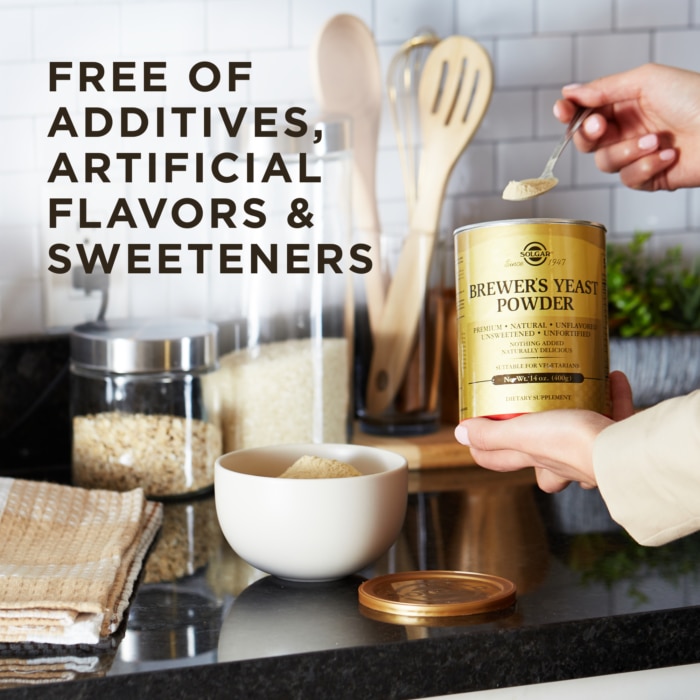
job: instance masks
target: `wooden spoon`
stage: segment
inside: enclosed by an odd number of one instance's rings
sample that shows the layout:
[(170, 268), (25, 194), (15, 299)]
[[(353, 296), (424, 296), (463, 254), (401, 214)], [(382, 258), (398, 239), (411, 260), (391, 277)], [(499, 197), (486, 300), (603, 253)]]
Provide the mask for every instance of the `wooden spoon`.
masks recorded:
[(445, 190), (454, 165), (475, 134), (489, 105), (493, 87), (493, 76), (490, 58), (481, 45), (468, 37), (452, 36), (441, 41), (433, 48), (424, 65), (419, 86), (419, 106), (423, 139), (423, 146), (419, 166), (417, 198), (408, 235), (386, 298), (381, 323), (375, 334), (375, 346), (370, 367), (367, 391), (367, 406), (370, 413), (381, 413), (390, 405), (403, 378), (411, 350), (426, 292), (431, 262)]
[(380, 322), (384, 301), (384, 291), (380, 258), (380, 226), (376, 194), (376, 162), (382, 98), (382, 74), (377, 48), (371, 31), (358, 16), (347, 14), (337, 14), (327, 21), (318, 34), (312, 51), (314, 80), (317, 101), (327, 115), (340, 115), (350, 117), (352, 124), (353, 173), (352, 179), (354, 224), (363, 240), (370, 246), (369, 256), (372, 261), (372, 270), (365, 275), (370, 328), (374, 331)]

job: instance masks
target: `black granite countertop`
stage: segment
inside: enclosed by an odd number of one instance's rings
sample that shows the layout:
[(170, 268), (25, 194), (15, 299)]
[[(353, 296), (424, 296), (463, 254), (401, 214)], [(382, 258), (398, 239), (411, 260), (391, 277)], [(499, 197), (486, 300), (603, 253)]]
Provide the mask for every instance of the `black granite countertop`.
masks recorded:
[[(352, 577), (327, 584), (296, 584), (278, 580), (250, 567), (233, 553), (219, 531), (212, 497), (167, 505), (163, 531), (148, 559), (124, 628), (103, 649), (30, 649), (8, 645), (0, 650), (0, 680), (10, 684), (0, 694), (2, 698), (190, 698), (414, 698), (700, 662), (700, 538), (692, 536), (658, 549), (636, 546), (608, 517), (597, 493), (572, 488), (554, 497), (538, 492), (528, 471), (504, 476), (470, 467), (412, 472), (408, 512), (401, 537), (378, 563)], [(516, 606), (492, 615), (408, 626), (367, 617), (358, 609), (357, 588), (361, 581), (383, 573), (414, 569), (449, 569), (492, 573), (511, 579), (519, 588)], [(63, 672), (62, 679), (36, 685), (42, 672)], [(21, 681), (7, 672), (19, 662), (27, 663)]]

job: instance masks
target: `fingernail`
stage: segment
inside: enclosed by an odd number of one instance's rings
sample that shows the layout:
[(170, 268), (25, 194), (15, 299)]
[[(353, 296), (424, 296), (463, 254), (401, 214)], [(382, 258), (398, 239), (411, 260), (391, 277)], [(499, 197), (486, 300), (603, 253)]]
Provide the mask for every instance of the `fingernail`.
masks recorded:
[(675, 149), (664, 149), (659, 154), (659, 159), (663, 161), (668, 161), (673, 160), (676, 156)]
[(656, 134), (648, 134), (638, 139), (638, 147), (643, 150), (650, 150), (658, 146), (658, 138)]
[(594, 136), (601, 131), (601, 126), (600, 122), (598, 118), (587, 118), (583, 124), (583, 128), (584, 132), (590, 136)]
[(562, 89), (564, 90), (573, 89), (575, 89), (581, 87), (581, 83), (573, 83), (565, 85)]
[(459, 424), (455, 429), (454, 433), (456, 438), (459, 443), (466, 446), (470, 446), (469, 436), (468, 431), (465, 425)]

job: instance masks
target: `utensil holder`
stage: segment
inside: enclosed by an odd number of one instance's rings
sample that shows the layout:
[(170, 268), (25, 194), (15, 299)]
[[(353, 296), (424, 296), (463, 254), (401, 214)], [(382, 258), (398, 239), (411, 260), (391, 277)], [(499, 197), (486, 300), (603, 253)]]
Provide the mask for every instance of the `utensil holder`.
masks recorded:
[[(366, 433), (378, 435), (416, 435), (432, 433), (439, 428), (441, 408), (440, 393), (440, 380), (445, 332), (445, 321), (443, 289), (444, 267), (444, 248), (437, 244), (432, 252), (429, 280), (408, 364), (394, 398), (384, 410), (377, 412), (370, 409), (366, 400), (372, 354), (374, 344), (370, 330), (366, 308), (358, 304), (356, 311), (355, 346), (355, 409), (360, 429)], [(385, 289), (389, 286), (404, 244), (405, 231), (384, 231), (381, 242), (381, 258)]]

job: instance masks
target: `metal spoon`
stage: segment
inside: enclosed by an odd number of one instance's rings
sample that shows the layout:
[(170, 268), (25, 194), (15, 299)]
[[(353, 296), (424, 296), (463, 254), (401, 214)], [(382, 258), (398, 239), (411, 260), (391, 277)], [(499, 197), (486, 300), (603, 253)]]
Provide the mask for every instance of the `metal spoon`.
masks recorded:
[(501, 198), (512, 201), (520, 201), (533, 198), (550, 190), (558, 184), (558, 180), (553, 173), (554, 166), (565, 147), (586, 118), (594, 111), (590, 108), (579, 108), (568, 125), (564, 135), (553, 151), (541, 175), (537, 178), (526, 179), (521, 181), (510, 181), (504, 190)]

